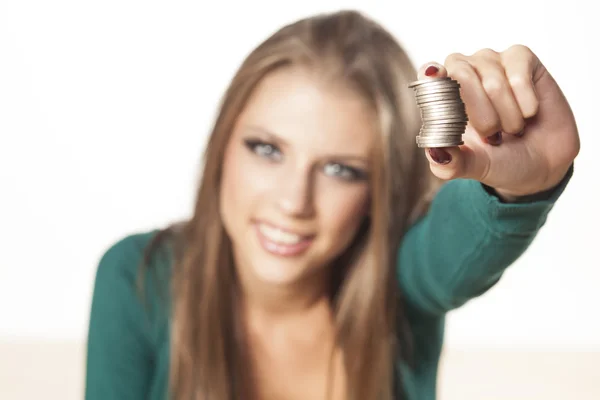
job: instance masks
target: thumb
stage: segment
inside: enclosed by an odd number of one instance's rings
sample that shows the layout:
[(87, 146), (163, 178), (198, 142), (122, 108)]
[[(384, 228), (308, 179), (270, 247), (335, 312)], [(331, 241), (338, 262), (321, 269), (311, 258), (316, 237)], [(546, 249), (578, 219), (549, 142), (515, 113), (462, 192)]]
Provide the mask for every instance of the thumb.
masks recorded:
[(429, 148), (425, 149), (425, 153), (430, 165), (431, 172), (437, 177), (443, 180), (448, 180), (462, 178), (481, 180), (489, 169), (490, 159), (487, 153), (483, 150), (482, 146), (475, 146), (471, 147), (467, 142), (463, 145), (452, 147)]
[[(468, 147), (461, 146), (459, 147), (431, 148), (425, 148), (425, 153), (430, 163), (430, 168), (433, 174), (439, 178), (445, 180), (455, 179), (468, 176), (471, 168), (472, 160), (472, 153)], [(431, 61), (421, 66), (417, 72), (417, 81), (444, 78), (448, 77), (448, 73), (445, 67), (441, 64)]]
[(464, 177), (466, 168), (465, 167), (466, 158), (461, 150), (457, 147), (442, 147), (438, 148), (425, 148), (425, 154), (430, 164), (430, 170), (435, 176), (443, 180), (449, 180)]
[(436, 62), (428, 62), (420, 67), (417, 72), (417, 79), (420, 80), (440, 78), (444, 78), (448, 76), (448, 73), (446, 69), (443, 65)]

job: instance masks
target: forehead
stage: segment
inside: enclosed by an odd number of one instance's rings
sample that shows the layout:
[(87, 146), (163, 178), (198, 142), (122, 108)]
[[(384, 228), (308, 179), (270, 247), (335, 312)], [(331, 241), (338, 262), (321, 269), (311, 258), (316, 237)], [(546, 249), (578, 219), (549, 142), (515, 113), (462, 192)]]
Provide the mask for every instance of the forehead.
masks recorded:
[(290, 144), (315, 152), (321, 151), (329, 153), (342, 152), (351, 152), (355, 154), (365, 154), (371, 150), (376, 136), (376, 114), (365, 99), (349, 86), (325, 81), (314, 72), (304, 68), (295, 67), (278, 70), (266, 77), (257, 87), (240, 118), (241, 125), (252, 125), (267, 130), (280, 137)]

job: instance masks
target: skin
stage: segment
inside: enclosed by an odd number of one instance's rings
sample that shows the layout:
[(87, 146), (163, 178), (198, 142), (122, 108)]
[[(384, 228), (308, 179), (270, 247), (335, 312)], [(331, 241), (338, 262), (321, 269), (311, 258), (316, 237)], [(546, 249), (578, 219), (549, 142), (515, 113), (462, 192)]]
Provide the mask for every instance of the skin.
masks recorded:
[[(222, 218), (233, 243), (236, 266), (244, 295), (244, 315), (258, 399), (290, 399), (323, 398), (328, 377), (332, 377), (333, 399), (343, 399), (344, 376), (341, 355), (334, 345), (332, 316), (326, 294), (330, 262), (350, 244), (368, 210), (369, 198), (368, 179), (347, 180), (349, 168), (368, 174), (370, 150), (373, 146), (375, 115), (354, 92), (340, 85), (326, 84), (310, 71), (297, 68), (281, 70), (269, 76), (260, 84), (236, 125), (226, 152), (221, 197)], [(459, 81), (470, 120), (463, 147), (444, 149), (452, 160), (440, 165), (426, 149), (432, 172), (442, 179), (468, 178), (477, 180), (493, 188), (504, 201), (550, 189), (558, 184), (579, 152), (579, 137), (573, 114), (558, 85), (531, 50), (517, 44), (501, 53), (486, 48), (470, 56), (455, 53), (449, 56), (444, 64), (428, 63), (419, 68), (419, 79), (450, 76)], [(302, 255), (287, 257), (271, 254), (261, 246), (256, 230), (256, 222), (266, 222), (313, 238), (310, 246)], [(434, 64), (438, 71), (432, 76), (425, 76), (426, 69)], [(501, 131), (499, 144), (487, 138)]]
[[(419, 79), (427, 79), (425, 72), (430, 65), (436, 66), (439, 72), (429, 78), (450, 76), (460, 83), (462, 96), (470, 119), (464, 139), (466, 145), (445, 150), (450, 154), (452, 161), (441, 165), (435, 162), (428, 150), (426, 154), (430, 161), (432, 172), (441, 179), (469, 178), (477, 180), (495, 189), (503, 200), (509, 202), (520, 196), (530, 195), (551, 189), (559, 183), (580, 151), (580, 140), (573, 112), (559, 86), (535, 54), (527, 46), (514, 45), (499, 53), (491, 49), (483, 49), (469, 56), (457, 53), (448, 56), (443, 65), (434, 62), (423, 65), (419, 71)], [(489, 142), (488, 137), (502, 131), (500, 143)]]
[[(375, 115), (359, 96), (346, 87), (321, 80), (318, 74), (302, 68), (281, 69), (262, 81), (238, 120), (226, 150), (221, 197), (222, 218), (233, 243), (236, 266), (244, 293), (244, 305), (247, 334), (259, 398), (295, 399), (322, 398), (326, 390), (331, 353), (336, 352), (333, 357), (334, 395), (341, 397), (343, 378), (340, 374), (341, 356), (334, 347), (332, 316), (326, 289), (331, 261), (348, 247), (368, 212), (369, 198), (369, 158), (376, 134), (374, 127)], [(312, 238), (307, 250), (297, 256), (283, 256), (272, 254), (261, 245), (257, 229), (259, 223), (276, 226)]]

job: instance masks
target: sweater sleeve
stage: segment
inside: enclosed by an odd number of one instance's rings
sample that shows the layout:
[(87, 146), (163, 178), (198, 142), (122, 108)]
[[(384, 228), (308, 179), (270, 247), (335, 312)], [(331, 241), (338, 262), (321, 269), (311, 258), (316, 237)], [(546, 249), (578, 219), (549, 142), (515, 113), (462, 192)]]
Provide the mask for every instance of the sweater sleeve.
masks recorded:
[(406, 234), (398, 252), (398, 264), (397, 269), (401, 288), (410, 305), (423, 312), (433, 315), (441, 315), (464, 304), (471, 299), (482, 294), (498, 282), (504, 272), (529, 246), (546, 220), (549, 213), (564, 190), (573, 173), (572, 165), (561, 183), (543, 198), (517, 203), (503, 203), (479, 182), (474, 180), (459, 179), (447, 182), (436, 195), (427, 214), (415, 223)]
[(87, 348), (85, 396), (87, 400), (138, 400), (146, 399), (152, 371), (151, 335), (149, 333), (147, 315), (136, 290), (136, 276), (142, 257), (142, 247), (145, 241), (143, 235), (132, 235), (121, 240), (107, 250), (100, 261), (97, 269), (90, 315)]

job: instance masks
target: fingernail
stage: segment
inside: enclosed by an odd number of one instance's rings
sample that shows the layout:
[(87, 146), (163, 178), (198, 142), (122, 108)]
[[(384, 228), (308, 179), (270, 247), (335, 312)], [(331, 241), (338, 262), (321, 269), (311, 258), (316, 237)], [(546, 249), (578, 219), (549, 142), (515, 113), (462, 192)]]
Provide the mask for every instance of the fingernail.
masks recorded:
[(427, 67), (424, 73), (427, 76), (432, 76), (436, 74), (439, 70), (436, 66), (432, 65), (431, 65)]
[(518, 137), (522, 137), (524, 134), (524, 130), (521, 131), (514, 135)]
[(436, 163), (444, 165), (449, 163), (452, 159), (451, 154), (446, 151), (440, 148), (430, 148), (428, 149), (430, 157), (436, 162)]
[(502, 142), (502, 133), (500, 132), (498, 132), (486, 138), (487, 143), (488, 143), (491, 145), (500, 145)]

